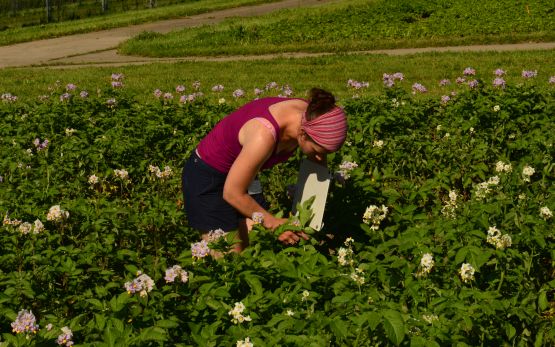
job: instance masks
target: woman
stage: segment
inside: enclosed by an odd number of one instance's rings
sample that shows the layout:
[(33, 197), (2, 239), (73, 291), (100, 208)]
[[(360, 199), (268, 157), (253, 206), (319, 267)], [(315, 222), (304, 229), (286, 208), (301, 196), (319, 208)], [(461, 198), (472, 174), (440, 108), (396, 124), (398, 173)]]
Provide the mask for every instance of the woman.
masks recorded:
[[(314, 87), (309, 93), (309, 99), (270, 97), (251, 101), (222, 119), (200, 143), (185, 164), (182, 178), (185, 208), (190, 226), (206, 233), (212, 230), (221, 229), (226, 231), (238, 229), (242, 249), (248, 245), (248, 232), (254, 222), (249, 218), (256, 212), (262, 213), (264, 227), (272, 230), (288, 220), (283, 218), (278, 218), (267, 212), (267, 204), (264, 200), (259, 182), (255, 177), (260, 170), (269, 168), (288, 159), (298, 147), (312, 160), (326, 164), (326, 154), (338, 150), (346, 139), (347, 123), (343, 110), (335, 105), (335, 98), (331, 93)], [(306, 235), (288, 231), (279, 235), (279, 240), (285, 243), (293, 244)]]

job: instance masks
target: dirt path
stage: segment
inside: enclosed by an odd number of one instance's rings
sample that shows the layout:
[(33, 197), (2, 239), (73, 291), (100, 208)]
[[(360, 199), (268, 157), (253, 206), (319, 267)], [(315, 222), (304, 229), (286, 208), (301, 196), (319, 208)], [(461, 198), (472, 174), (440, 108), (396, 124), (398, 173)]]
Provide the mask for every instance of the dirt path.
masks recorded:
[[(122, 42), (144, 31), (153, 31), (161, 33), (166, 33), (173, 30), (216, 23), (231, 17), (244, 17), (261, 15), (284, 8), (316, 6), (338, 0), (284, 0), (280, 2), (222, 10), (188, 17), (89, 33), (36, 41), (0, 47), (0, 68), (15, 67), (28, 67), (33, 66), (55, 68), (74, 68), (96, 66), (117, 66), (143, 64), (155, 62), (208, 61), (271, 59), (278, 57), (303, 57), (329, 55), (335, 53), (297, 53), (271, 54), (255, 56), (197, 57), (169, 58), (151, 58), (132, 56), (117, 55), (116, 47)], [(431, 52), (497, 51), (538, 50), (548, 50), (555, 49), (555, 42), (549, 43), (530, 43), (441, 47), (377, 50), (372, 51), (352, 52), (354, 54), (381, 54), (398, 55)]]
[[(216, 23), (231, 17), (242, 17), (255, 16), (286, 8), (317, 6), (338, 0), (284, 0), (279, 2), (234, 8), (187, 17), (101, 31), (23, 43), (0, 47), (0, 68), (11, 67), (20, 67), (57, 64), (92, 63), (98, 64), (114, 62), (125, 63), (146, 60), (140, 57), (122, 56), (117, 54), (115, 48), (124, 41), (144, 31), (150, 31), (165, 33), (179, 29)], [(101, 55), (94, 53), (102, 51)]]

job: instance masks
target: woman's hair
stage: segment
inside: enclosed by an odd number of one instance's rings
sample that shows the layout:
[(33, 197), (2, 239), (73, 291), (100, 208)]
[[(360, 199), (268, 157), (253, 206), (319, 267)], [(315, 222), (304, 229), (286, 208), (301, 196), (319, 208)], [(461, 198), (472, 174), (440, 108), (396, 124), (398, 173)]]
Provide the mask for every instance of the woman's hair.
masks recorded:
[(319, 88), (312, 88), (309, 92), (309, 104), (306, 113), (306, 120), (312, 120), (325, 113), (331, 110), (335, 105), (335, 97), (329, 92)]

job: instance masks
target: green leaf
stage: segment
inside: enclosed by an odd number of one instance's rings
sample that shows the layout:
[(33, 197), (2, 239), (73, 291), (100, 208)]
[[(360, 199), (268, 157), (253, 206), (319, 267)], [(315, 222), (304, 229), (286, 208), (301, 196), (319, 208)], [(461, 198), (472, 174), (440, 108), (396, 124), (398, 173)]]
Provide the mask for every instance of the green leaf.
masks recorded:
[(262, 297), (264, 294), (263, 288), (261, 283), (259, 279), (257, 278), (258, 276), (250, 274), (248, 274), (243, 277), (249, 286), (255, 293), (256, 296), (258, 296)]
[(166, 341), (167, 337), (166, 331), (163, 329), (159, 327), (155, 326), (156, 327), (151, 327), (144, 329), (141, 333), (139, 337), (142, 340)]
[(113, 333), (111, 327), (107, 326), (103, 333), (103, 340), (108, 346), (113, 347), (115, 346), (115, 338)]
[(104, 310), (105, 308), (104, 304), (99, 300), (94, 298), (91, 298), (86, 300), (86, 302), (90, 304), (95, 308), (99, 310)]
[(123, 309), (130, 298), (128, 292), (123, 292), (125, 293), (120, 293), (119, 295), (112, 298), (109, 303), (111, 308), (113, 312), (117, 312)]
[(155, 325), (159, 327), (168, 329), (170, 328), (174, 328), (179, 326), (179, 323), (173, 320), (169, 320), (168, 319), (164, 320), (160, 320), (155, 323)]
[(390, 310), (386, 310), (383, 314), (383, 326), (385, 331), (388, 338), (393, 344), (398, 345), (403, 341), (405, 333), (405, 328), (402, 316), (398, 311)]
[(380, 324), (382, 317), (383, 316), (376, 312), (369, 312), (365, 314), (367, 316), (367, 320), (371, 331), (374, 331), (379, 324)]
[(545, 291), (541, 291), (538, 297), (538, 306), (542, 312), (543, 311), (546, 310), (549, 306), (549, 302), (548, 302), (546, 293)]
[(346, 338), (348, 334), (348, 330), (349, 325), (345, 322), (341, 320), (338, 317), (330, 322), (330, 327), (333, 333), (337, 336), (342, 339)]
[(516, 333), (516, 329), (509, 323), (507, 323), (509, 322), (505, 323), (505, 331), (508, 338), (510, 340), (514, 337)]
[(464, 261), (469, 250), (469, 248), (467, 247), (464, 247), (460, 248), (455, 257), (455, 264), (459, 264), (463, 262)]

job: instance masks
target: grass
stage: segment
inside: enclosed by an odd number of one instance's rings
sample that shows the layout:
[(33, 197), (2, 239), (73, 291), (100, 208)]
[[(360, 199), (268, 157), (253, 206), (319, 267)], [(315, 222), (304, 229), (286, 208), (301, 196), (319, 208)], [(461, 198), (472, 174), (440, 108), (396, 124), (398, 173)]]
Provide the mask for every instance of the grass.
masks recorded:
[[(548, 51), (521, 51), (509, 52), (426, 53), (404, 56), (370, 55), (342, 55), (311, 58), (285, 59), (225, 62), (195, 62), (165, 63), (120, 67), (95, 67), (75, 69), (45, 69), (41, 68), (7, 69), (0, 70), (0, 94), (8, 92), (18, 96), (22, 102), (35, 101), (40, 95), (49, 94), (48, 88), (58, 81), (61, 86), (71, 82), (90, 92), (110, 86), (110, 73), (120, 72), (125, 75), (125, 88), (136, 97), (138, 101), (154, 100), (152, 94), (155, 88), (171, 92), (180, 84), (187, 86), (187, 92), (191, 92), (191, 84), (198, 79), (202, 84), (202, 91), (209, 96), (224, 97), (231, 101), (233, 90), (240, 88), (247, 92), (247, 98), (253, 98), (254, 87), (262, 88), (268, 83), (274, 81), (281, 85), (289, 84), (298, 96), (304, 96), (304, 91), (316, 85), (333, 91), (340, 99), (351, 98), (354, 92), (347, 87), (347, 79), (369, 82), (369, 87), (358, 94), (378, 95), (383, 93), (382, 74), (386, 73), (403, 72), (406, 80), (400, 83), (403, 88), (410, 90), (413, 83), (418, 82), (427, 87), (429, 95), (439, 96), (461, 87), (455, 85), (455, 79), (462, 75), (464, 68), (471, 66), (477, 70), (477, 77), (485, 83), (492, 83), (494, 69), (501, 68), (507, 71), (505, 78), (508, 84), (522, 83), (521, 70), (538, 70), (538, 77), (525, 83), (534, 83), (547, 88), (555, 88), (548, 84), (549, 77), (555, 75), (555, 67), (545, 62), (552, 61), (553, 52)], [(210, 90), (215, 83), (225, 85), (225, 91), (216, 96)], [(439, 87), (438, 82), (444, 78), (452, 79), (453, 84), (449, 87)]]
[(204, 0), (201, 2), (190, 2), (188, 3), (144, 10), (136, 10), (77, 20), (60, 22), (21, 28), (17, 28), (0, 31), (0, 46), (42, 39), (51, 38), (80, 33), (90, 32), (144, 23), (193, 15), (235, 7), (265, 3), (274, 2), (279, 0)]
[(172, 57), (198, 55), (249, 54), (291, 52), (339, 52), (404, 47), (444, 46), (470, 44), (507, 43), (530, 41), (546, 41), (555, 39), (555, 21), (551, 20), (555, 12), (555, 2), (544, 0), (533, 0), (522, 2), (511, 0), (485, 1), (473, 0), (452, 0), (447, 2), (420, 0), (351, 0), (308, 9), (304, 8), (283, 10), (272, 14), (248, 19), (231, 19), (216, 25), (177, 31), (163, 35), (144, 34), (130, 40), (120, 47), (120, 53), (159, 57)]

